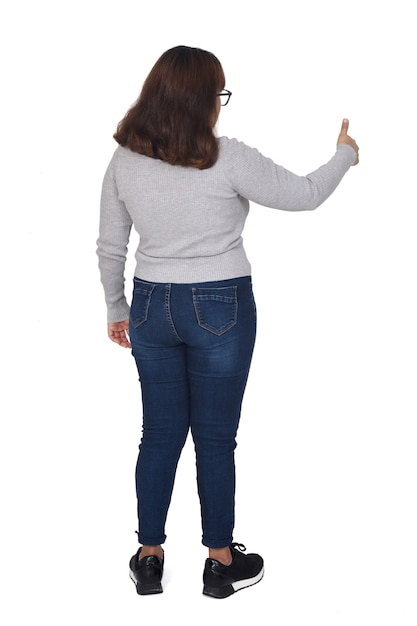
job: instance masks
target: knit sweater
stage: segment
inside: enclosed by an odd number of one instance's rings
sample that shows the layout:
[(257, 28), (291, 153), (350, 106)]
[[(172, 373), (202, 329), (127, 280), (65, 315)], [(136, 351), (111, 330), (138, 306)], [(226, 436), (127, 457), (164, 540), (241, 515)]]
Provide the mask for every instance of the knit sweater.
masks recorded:
[(129, 318), (129, 306), (125, 297), (124, 278), (127, 249), (132, 225), (139, 235), (139, 243), (136, 253), (136, 276), (146, 281), (168, 283), (190, 283), (220, 280), (250, 275), (251, 268), (243, 246), (242, 233), (249, 209), (249, 201), (268, 207), (288, 211), (313, 210), (325, 201), (335, 189), (356, 158), (355, 150), (346, 144), (339, 145), (336, 152), (329, 162), (306, 176), (299, 176), (278, 165), (258, 151), (234, 139), (220, 137), (219, 142), (219, 155), (215, 165), (208, 169), (200, 170), (192, 167), (174, 166), (163, 161), (138, 154), (120, 146), (116, 149), (105, 174), (102, 188), (99, 237), (97, 241), (97, 250), (101, 279), (104, 289), (109, 322), (121, 321)]

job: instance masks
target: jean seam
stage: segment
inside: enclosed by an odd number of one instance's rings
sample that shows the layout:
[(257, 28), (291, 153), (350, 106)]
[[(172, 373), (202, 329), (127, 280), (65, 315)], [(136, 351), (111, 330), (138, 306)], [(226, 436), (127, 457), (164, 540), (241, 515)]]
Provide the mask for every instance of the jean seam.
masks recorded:
[(133, 298), (135, 297), (135, 294), (139, 294), (145, 295), (147, 299), (146, 302), (146, 306), (142, 317), (139, 322), (133, 319), (130, 313), (130, 320), (134, 328), (137, 329), (148, 320), (148, 315), (151, 298), (155, 285), (151, 285), (149, 289), (147, 290), (135, 288)]
[(170, 328), (172, 332), (179, 341), (183, 344), (183, 341), (179, 335), (176, 329), (172, 318), (170, 306), (171, 285), (170, 283), (166, 285), (165, 292), (165, 310), (168, 323)]

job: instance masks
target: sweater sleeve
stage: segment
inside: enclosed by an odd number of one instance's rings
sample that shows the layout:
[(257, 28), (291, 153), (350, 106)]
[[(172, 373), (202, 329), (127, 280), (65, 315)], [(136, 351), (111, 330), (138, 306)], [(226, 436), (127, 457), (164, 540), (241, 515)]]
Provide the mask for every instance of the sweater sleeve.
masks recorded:
[(124, 275), (128, 245), (132, 223), (131, 217), (127, 211), (124, 203), (119, 199), (115, 177), (116, 154), (114, 155), (108, 167), (104, 177), (102, 188), (100, 208), (100, 216), (99, 237), (97, 241), (97, 251), (101, 281), (103, 285), (107, 307), (107, 321), (111, 323), (125, 320), (129, 318), (130, 308), (126, 300), (124, 287), (125, 279)]
[(229, 172), (232, 184), (236, 192), (249, 200), (266, 207), (289, 211), (296, 211), (313, 210), (322, 204), (333, 192), (356, 159), (356, 153), (353, 148), (345, 144), (340, 144), (336, 152), (329, 162), (306, 176), (299, 176), (275, 163), (269, 158), (265, 157), (255, 149), (235, 140), (230, 140), (229, 148), (233, 153), (228, 160), (231, 164)]

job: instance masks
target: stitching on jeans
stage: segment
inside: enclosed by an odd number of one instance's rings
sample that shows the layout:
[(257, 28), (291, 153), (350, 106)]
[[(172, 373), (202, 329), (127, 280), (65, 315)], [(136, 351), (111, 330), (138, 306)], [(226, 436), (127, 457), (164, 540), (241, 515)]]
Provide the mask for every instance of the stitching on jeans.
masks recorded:
[(166, 285), (165, 294), (165, 310), (167, 319), (171, 330), (178, 340), (184, 343), (177, 331), (173, 322), (170, 309), (170, 299), (171, 289), (171, 285), (170, 283)]
[[(237, 322), (238, 306), (237, 285), (232, 285), (225, 288), (192, 288), (193, 298), (193, 302), (198, 325), (205, 330), (217, 336), (221, 336), (235, 326)], [(216, 327), (209, 323), (209, 320), (205, 317), (202, 305), (204, 301), (219, 301), (232, 306), (232, 317), (222, 327)], [(230, 290), (234, 295), (224, 295), (226, 288), (230, 294)]]

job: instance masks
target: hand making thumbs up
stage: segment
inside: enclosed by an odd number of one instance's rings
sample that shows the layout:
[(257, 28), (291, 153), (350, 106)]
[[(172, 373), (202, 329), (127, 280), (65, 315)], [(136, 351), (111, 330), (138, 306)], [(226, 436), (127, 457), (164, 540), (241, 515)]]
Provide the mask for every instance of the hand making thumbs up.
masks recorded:
[(349, 119), (343, 119), (341, 130), (337, 141), (337, 145), (342, 144), (346, 144), (352, 147), (356, 151), (357, 157), (353, 165), (357, 165), (359, 162), (359, 148), (354, 139), (353, 139), (347, 134), (349, 126)]

